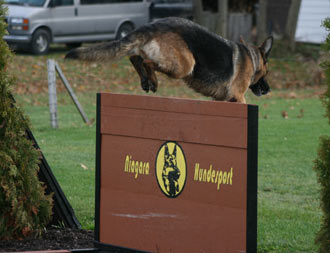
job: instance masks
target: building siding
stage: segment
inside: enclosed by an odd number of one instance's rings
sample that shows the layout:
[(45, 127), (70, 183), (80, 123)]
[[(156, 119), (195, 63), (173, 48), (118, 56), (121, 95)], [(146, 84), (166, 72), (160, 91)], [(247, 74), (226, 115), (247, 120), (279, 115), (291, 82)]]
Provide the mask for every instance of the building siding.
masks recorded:
[(327, 35), (325, 28), (321, 26), (322, 23), (325, 18), (330, 17), (330, 0), (302, 0), (298, 18), (296, 33), (295, 35), (296, 41), (304, 42), (317, 43), (323, 43)]

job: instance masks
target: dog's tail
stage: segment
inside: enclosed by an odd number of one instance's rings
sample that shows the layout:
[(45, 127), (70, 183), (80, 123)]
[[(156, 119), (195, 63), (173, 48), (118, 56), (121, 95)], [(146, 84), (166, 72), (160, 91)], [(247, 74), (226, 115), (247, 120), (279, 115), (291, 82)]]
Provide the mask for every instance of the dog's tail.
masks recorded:
[(134, 36), (128, 36), (122, 39), (104, 43), (98, 44), (85, 48), (80, 48), (69, 51), (65, 57), (67, 59), (76, 59), (88, 61), (110, 61), (117, 60), (125, 56), (132, 55), (137, 53), (136, 51), (138, 47), (145, 43), (145, 38), (141, 37), (139, 38), (133, 35)]

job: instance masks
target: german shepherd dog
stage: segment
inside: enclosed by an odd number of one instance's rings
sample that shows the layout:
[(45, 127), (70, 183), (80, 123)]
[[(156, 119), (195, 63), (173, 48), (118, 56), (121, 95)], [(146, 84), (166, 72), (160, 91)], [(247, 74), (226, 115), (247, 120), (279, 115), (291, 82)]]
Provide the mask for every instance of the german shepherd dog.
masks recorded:
[(85, 48), (80, 48), (69, 51), (65, 58), (79, 59), (90, 61), (102, 61), (115, 60), (128, 55), (130, 60), (140, 77), (142, 90), (156, 92), (158, 83), (155, 71), (162, 72), (174, 79), (182, 79), (195, 91), (219, 101), (228, 101), (245, 103), (245, 94), (249, 87), (255, 95), (260, 96), (268, 93), (270, 89), (265, 79), (267, 72), (267, 60), (273, 44), (273, 37), (268, 37), (260, 47), (249, 45), (242, 40), (238, 43), (230, 41), (208, 31), (194, 22), (180, 18), (165, 18), (143, 26), (130, 33), (122, 39), (95, 45)]
[(176, 144), (173, 151), (171, 155), (168, 147), (166, 143), (164, 154), (164, 164), (162, 172), (162, 178), (164, 186), (166, 190), (170, 197), (174, 197), (179, 190), (179, 184), (178, 180), (181, 174), (179, 169), (177, 165), (177, 161), (176, 156), (177, 145)]

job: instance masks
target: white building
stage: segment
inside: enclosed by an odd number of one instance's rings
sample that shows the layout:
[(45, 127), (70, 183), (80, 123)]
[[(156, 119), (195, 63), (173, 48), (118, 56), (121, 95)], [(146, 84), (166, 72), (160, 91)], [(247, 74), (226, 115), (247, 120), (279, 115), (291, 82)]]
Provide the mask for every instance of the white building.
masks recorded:
[(295, 37), (296, 41), (313, 43), (317, 43), (319, 44), (324, 42), (328, 32), (327, 32), (323, 26), (321, 26), (323, 22), (327, 17), (330, 18), (330, 0), (302, 0), (301, 3), (298, 19), (296, 32)]

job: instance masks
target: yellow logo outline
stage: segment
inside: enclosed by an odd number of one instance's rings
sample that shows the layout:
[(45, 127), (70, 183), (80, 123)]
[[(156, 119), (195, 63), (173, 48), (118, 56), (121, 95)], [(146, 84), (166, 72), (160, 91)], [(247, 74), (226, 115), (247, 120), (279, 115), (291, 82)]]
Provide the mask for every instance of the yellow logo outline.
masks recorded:
[(155, 172), (157, 183), (164, 195), (170, 198), (175, 198), (179, 196), (182, 192), (185, 186), (187, 177), (187, 168), (186, 159), (183, 150), (180, 145), (176, 142), (171, 141), (167, 141), (162, 144), (157, 154), (155, 164)]

